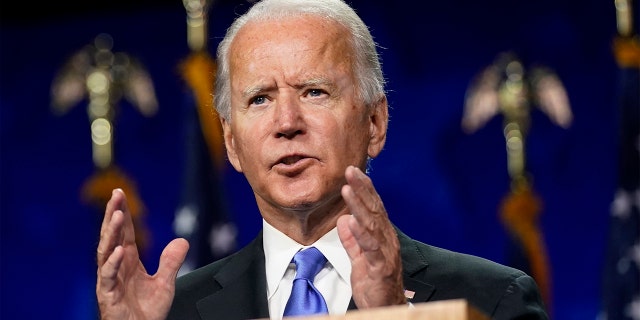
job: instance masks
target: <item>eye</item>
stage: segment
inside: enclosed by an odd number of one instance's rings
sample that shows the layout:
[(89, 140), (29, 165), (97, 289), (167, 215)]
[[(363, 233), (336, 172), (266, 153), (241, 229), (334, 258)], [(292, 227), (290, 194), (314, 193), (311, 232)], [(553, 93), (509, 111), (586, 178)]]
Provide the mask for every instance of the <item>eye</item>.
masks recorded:
[(318, 97), (323, 95), (324, 93), (325, 95), (325, 91), (324, 91), (320, 89), (309, 89), (307, 93), (308, 96), (311, 97)]
[(256, 96), (250, 100), (250, 104), (253, 105), (259, 105), (263, 104), (267, 102), (267, 100), (266, 96)]

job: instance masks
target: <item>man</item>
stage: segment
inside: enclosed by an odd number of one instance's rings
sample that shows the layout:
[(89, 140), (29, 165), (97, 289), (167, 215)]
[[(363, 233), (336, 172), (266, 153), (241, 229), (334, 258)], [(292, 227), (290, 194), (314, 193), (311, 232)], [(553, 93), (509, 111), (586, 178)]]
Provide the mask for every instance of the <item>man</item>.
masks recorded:
[(98, 278), (96, 291), (103, 319), (219, 319), (282, 318), (289, 308), (288, 301), (294, 286), (297, 262), (291, 263), (297, 252), (308, 247), (316, 247), (327, 260), (312, 281), (323, 297), (322, 302), (329, 314), (344, 314), (348, 309), (407, 304), (406, 289), (411, 303), (458, 298), (463, 298), (495, 319), (547, 319), (535, 282), (524, 273), (483, 259), (439, 249), (414, 241), (395, 228), (389, 220), (381, 199), (365, 173), (369, 160), (381, 153), (386, 137), (388, 113), (383, 78), (374, 42), (367, 28), (353, 10), (340, 0), (263, 0), (234, 22), (218, 49), (219, 66), (215, 103), (222, 122), (228, 158), (234, 168), (244, 174), (252, 188), (263, 220), (263, 230), (252, 243), (235, 254), (176, 279), (176, 275), (189, 247), (184, 239), (177, 239), (168, 244), (161, 256), (158, 272), (152, 276), (147, 274), (138, 257), (131, 220), (122, 191), (116, 190), (107, 206), (98, 247)]

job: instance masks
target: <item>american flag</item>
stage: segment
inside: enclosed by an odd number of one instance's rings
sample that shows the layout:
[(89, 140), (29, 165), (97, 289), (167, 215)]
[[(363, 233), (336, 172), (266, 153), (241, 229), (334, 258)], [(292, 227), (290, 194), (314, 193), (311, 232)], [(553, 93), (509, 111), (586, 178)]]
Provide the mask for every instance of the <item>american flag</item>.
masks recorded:
[(215, 68), (215, 61), (205, 52), (192, 52), (181, 65), (182, 74), (190, 89), (185, 98), (185, 143), (184, 177), (181, 200), (176, 213), (173, 226), (175, 234), (188, 240), (190, 244), (190, 249), (178, 275), (183, 274), (226, 256), (236, 250), (236, 227), (227, 204), (224, 179), (225, 161), (220, 123), (212, 106), (212, 98)]
[(640, 43), (637, 37), (618, 37), (614, 43), (617, 61), (620, 67), (619, 105), (618, 114), (619, 119), (618, 170), (618, 188), (611, 203), (608, 248), (604, 269), (603, 296), (603, 306), (602, 319), (613, 320), (640, 320), (640, 159)]

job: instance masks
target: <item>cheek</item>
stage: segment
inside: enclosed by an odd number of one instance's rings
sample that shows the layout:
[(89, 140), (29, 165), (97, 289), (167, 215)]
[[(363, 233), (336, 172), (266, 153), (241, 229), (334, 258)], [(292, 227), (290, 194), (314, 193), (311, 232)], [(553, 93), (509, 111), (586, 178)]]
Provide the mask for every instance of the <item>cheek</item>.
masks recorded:
[(358, 108), (354, 106), (350, 117), (347, 117), (347, 121), (344, 121), (345, 124), (344, 129), (349, 139), (358, 139), (351, 142), (356, 144), (356, 141), (363, 141), (368, 140), (369, 132), (369, 122), (366, 120), (368, 119), (363, 111)]
[(239, 155), (241, 161), (246, 165), (258, 166), (264, 164), (262, 161), (269, 157), (269, 154), (275, 150), (271, 136), (271, 131), (267, 122), (263, 119), (259, 119), (256, 121), (245, 121), (242, 126), (237, 128), (235, 138), (236, 151)]
[(252, 136), (250, 131), (245, 129), (241, 128), (235, 131), (233, 142), (234, 147), (237, 154), (240, 162), (244, 165), (248, 162), (250, 163), (250, 159), (246, 159), (247, 156), (255, 152), (255, 142), (251, 138)]
[(343, 157), (355, 156), (358, 157), (362, 154), (366, 154), (368, 145), (369, 127), (365, 120), (360, 115), (356, 115), (351, 117), (345, 117), (346, 121), (340, 121), (334, 128), (334, 141), (330, 141), (330, 143), (339, 144), (342, 150), (340, 151)]

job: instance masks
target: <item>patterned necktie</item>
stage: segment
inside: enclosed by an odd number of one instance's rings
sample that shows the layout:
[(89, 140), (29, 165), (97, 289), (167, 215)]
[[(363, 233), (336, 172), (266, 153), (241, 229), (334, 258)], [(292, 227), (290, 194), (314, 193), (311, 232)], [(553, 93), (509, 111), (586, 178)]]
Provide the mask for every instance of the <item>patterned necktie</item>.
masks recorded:
[(296, 275), (293, 281), (292, 291), (284, 311), (284, 316), (306, 315), (315, 314), (327, 314), (328, 310), (325, 300), (313, 284), (313, 280), (317, 274), (324, 266), (327, 260), (321, 252), (315, 246), (310, 248), (300, 251), (293, 257), (292, 261), (296, 266)]

